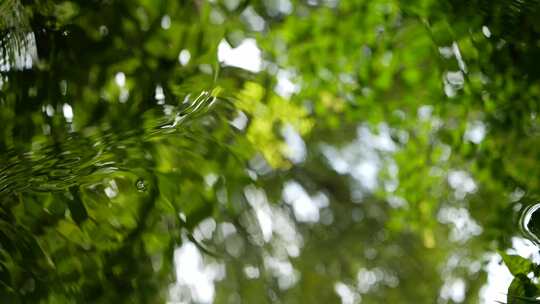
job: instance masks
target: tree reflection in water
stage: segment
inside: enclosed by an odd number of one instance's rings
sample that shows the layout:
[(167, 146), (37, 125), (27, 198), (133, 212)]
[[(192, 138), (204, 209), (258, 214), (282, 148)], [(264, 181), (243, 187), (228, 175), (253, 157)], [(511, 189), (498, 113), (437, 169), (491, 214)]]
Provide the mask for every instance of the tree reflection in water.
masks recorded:
[(126, 303), (414, 303), (509, 302), (535, 300), (539, 269), (535, 207), (540, 177), (538, 166), (538, 45), (538, 3), (506, 0), (486, 4), (482, 1), (205, 1), (6, 1), (0, 4), (0, 195), (0, 298), (7, 303)]

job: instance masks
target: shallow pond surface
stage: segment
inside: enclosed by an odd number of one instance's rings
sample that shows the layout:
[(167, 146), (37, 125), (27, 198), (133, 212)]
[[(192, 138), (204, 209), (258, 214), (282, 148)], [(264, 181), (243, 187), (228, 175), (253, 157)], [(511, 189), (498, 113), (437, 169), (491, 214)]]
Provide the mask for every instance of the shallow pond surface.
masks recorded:
[(39, 1), (6, 0), (0, 4), (0, 294), (3, 303), (434, 303), (518, 303), (538, 297), (539, 261), (538, 195), (540, 178), (539, 75), (533, 67), (538, 59), (536, 16), (540, 6), (504, 0), (490, 5), (433, 1)]

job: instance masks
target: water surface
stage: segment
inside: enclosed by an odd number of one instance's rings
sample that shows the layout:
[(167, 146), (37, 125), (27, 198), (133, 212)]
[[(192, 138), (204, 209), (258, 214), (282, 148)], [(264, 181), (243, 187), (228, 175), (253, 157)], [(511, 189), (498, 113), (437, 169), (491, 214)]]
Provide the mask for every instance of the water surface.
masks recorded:
[[(535, 70), (538, 32), (534, 22), (538, 4), (496, 3), (489, 7), (427, 1), (156, 1), (28, 2), (11, 0), (0, 3), (0, 298), (7, 303), (347, 303), (489, 303), (539, 295), (535, 288), (518, 289), (537, 280), (538, 232), (536, 227), (538, 180), (538, 76)], [(520, 24), (524, 29), (521, 35), (509, 29)]]

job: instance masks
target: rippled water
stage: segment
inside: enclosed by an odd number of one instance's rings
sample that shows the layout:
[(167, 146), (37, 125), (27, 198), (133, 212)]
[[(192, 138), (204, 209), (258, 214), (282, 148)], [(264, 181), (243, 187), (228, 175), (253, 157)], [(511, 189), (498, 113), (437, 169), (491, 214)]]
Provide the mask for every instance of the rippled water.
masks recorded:
[(161, 117), (145, 120), (145, 127), (139, 130), (125, 131), (117, 133), (109, 132), (102, 134), (81, 134), (77, 132), (73, 132), (61, 142), (50, 145), (46, 144), (30, 152), (18, 154), (8, 149), (0, 161), (3, 165), (1, 171), (0, 193), (7, 195), (27, 190), (41, 192), (64, 190), (72, 186), (78, 185), (87, 177), (101, 172), (109, 174), (119, 171), (128, 171), (138, 168), (144, 168), (153, 163), (152, 156), (150, 151), (152, 143), (168, 137), (179, 137), (187, 142), (193, 140), (193, 134), (185, 134), (186, 130), (190, 124), (198, 123), (195, 117), (207, 112), (215, 100), (209, 93), (203, 92), (193, 100), (186, 99), (184, 104), (179, 108), (167, 107)]
[(538, 223), (540, 204), (534, 204), (527, 207), (523, 210), (520, 218), (520, 222), (522, 230), (525, 236), (537, 244), (540, 244), (539, 232)]

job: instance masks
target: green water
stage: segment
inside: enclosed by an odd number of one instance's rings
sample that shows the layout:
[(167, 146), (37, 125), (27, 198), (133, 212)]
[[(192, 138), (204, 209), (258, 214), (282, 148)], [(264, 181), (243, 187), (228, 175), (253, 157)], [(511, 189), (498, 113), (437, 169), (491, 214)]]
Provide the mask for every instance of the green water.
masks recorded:
[(538, 45), (540, 5), (536, 2), (502, 0), (487, 4), (482, 1), (239, 1), (38, 1), (0, 0), (0, 303), (496, 303), (530, 303), (540, 295), (538, 280), (540, 269), (538, 214), (540, 166)]

